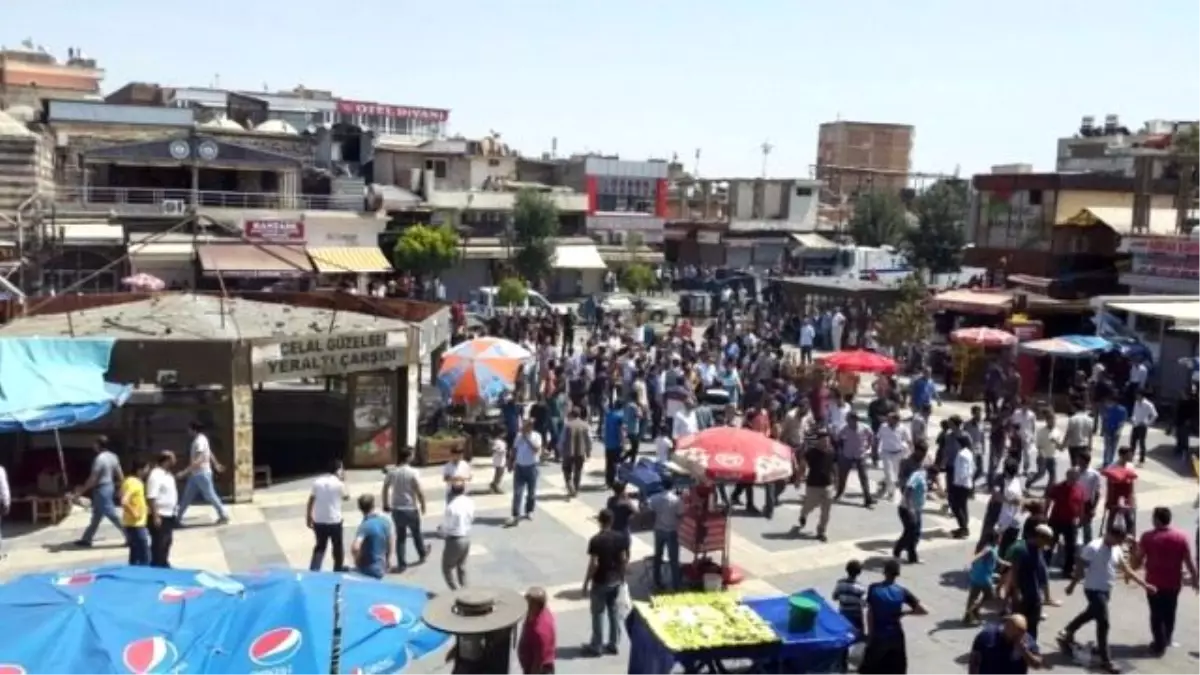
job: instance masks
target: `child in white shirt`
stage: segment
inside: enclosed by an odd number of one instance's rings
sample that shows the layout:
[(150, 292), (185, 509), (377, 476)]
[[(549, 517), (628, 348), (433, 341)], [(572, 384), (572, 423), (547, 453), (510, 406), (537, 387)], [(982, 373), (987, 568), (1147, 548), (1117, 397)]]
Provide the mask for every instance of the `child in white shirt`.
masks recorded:
[(493, 438), (491, 445), (491, 460), (493, 471), (493, 478), (490, 485), (491, 492), (499, 494), (501, 491), (501, 483), (505, 473), (507, 453), (507, 445), (502, 433), (498, 433)]

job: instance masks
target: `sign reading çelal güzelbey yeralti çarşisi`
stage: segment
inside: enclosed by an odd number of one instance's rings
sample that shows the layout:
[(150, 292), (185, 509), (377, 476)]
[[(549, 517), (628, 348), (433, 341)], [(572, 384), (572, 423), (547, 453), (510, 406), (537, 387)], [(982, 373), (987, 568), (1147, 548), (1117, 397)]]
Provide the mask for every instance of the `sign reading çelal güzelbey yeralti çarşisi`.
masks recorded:
[(351, 373), (393, 369), (405, 365), (407, 352), (407, 333), (400, 331), (394, 331), (305, 337), (275, 343), (253, 346), (251, 352), (253, 382), (287, 381)]

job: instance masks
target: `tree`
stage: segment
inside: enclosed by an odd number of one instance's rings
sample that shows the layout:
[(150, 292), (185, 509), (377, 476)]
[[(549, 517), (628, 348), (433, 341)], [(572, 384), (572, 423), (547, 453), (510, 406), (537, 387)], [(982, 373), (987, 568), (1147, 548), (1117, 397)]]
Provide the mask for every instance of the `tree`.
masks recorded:
[(880, 318), (878, 325), (878, 338), (880, 343), (895, 350), (926, 340), (933, 332), (932, 318), (927, 308), (928, 290), (922, 273), (918, 270), (902, 281), (899, 288), (899, 298)]
[(500, 306), (507, 306), (509, 307), (523, 304), (527, 296), (528, 290), (526, 285), (521, 279), (514, 277), (509, 277), (502, 280), (499, 285), (497, 292), (497, 301)]
[(530, 282), (537, 283), (549, 276), (554, 256), (554, 247), (552, 239), (558, 232), (559, 223), (557, 207), (547, 194), (530, 189), (523, 189), (516, 194), (513, 218), (513, 244), (519, 248), (514, 260), (514, 265), (522, 277)]
[(654, 287), (656, 283), (656, 277), (654, 271), (646, 264), (634, 262), (627, 265), (622, 269), (620, 276), (621, 287), (631, 294), (638, 295)]
[(888, 192), (868, 191), (859, 195), (854, 202), (854, 210), (848, 226), (851, 235), (856, 245), (877, 247), (886, 245), (897, 246), (902, 244), (905, 232), (909, 229), (905, 207), (899, 196)]
[(459, 238), (454, 229), (447, 225), (440, 226), (414, 225), (404, 230), (393, 248), (393, 261), (397, 269), (409, 271), (420, 276), (437, 274), (453, 266), (459, 257)]
[(906, 230), (902, 245), (909, 262), (914, 268), (927, 270), (930, 274), (956, 272), (960, 269), (965, 239), (964, 235), (970, 199), (966, 181), (954, 179), (937, 181), (918, 195), (914, 202), (914, 211), (917, 218), (917, 226)]
[(1174, 135), (1172, 139), (1172, 149), (1174, 153), (1185, 157), (1196, 158), (1200, 153), (1200, 122), (1185, 125), (1178, 131)]

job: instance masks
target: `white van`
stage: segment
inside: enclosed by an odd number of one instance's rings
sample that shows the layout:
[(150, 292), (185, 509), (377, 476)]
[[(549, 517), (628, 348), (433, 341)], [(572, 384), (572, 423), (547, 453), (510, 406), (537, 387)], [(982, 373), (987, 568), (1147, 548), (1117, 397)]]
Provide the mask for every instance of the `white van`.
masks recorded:
[[(507, 312), (507, 308), (497, 306), (498, 287), (490, 286), (478, 288), (469, 293), (467, 311), (486, 318), (494, 315), (498, 309)], [(555, 305), (538, 292), (534, 290), (529, 290), (523, 303), (512, 308), (519, 313), (526, 313), (548, 311), (559, 314), (565, 313), (566, 309)]]

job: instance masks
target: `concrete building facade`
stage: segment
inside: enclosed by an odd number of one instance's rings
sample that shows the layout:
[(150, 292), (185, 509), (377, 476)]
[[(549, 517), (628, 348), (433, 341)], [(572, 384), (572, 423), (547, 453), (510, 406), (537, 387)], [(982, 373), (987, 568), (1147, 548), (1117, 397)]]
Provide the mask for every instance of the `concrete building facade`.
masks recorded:
[(863, 189), (885, 189), (898, 193), (907, 188), (915, 133), (913, 125), (839, 120), (821, 124), (818, 133), (818, 148), (815, 169), (816, 178), (825, 184), (824, 202), (836, 203)]
[(43, 48), (26, 41), (20, 48), (0, 49), (0, 109), (22, 106), (38, 108), (42, 100), (47, 98), (70, 99), (98, 99), (104, 74), (95, 60), (84, 56), (80, 49), (69, 48), (67, 61), (61, 62)]

